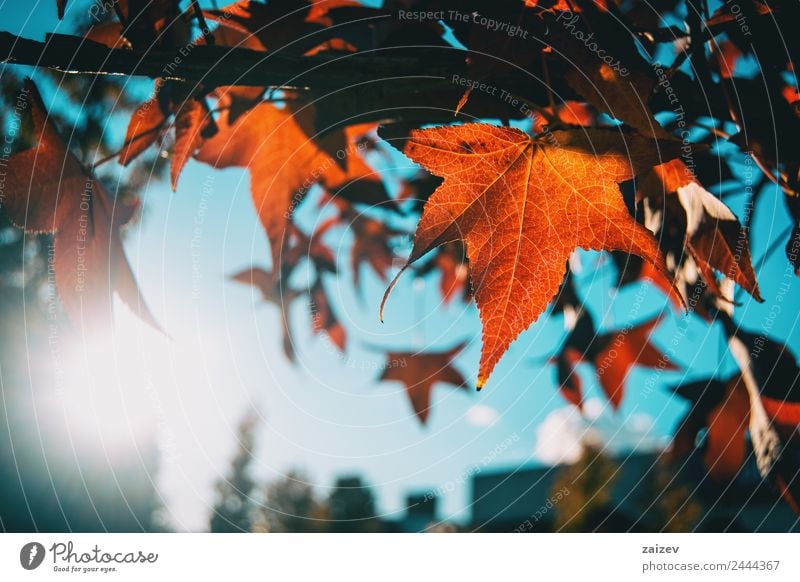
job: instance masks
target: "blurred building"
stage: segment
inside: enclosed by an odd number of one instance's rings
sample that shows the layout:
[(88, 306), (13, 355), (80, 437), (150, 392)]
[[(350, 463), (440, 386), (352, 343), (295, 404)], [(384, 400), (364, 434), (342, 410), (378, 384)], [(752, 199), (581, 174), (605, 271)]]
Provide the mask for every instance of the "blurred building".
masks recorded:
[[(597, 490), (604, 490), (607, 500), (583, 516), (583, 531), (670, 531), (669, 523), (685, 523), (690, 504), (697, 504), (689, 531), (774, 532), (800, 531), (800, 522), (774, 489), (762, 480), (752, 462), (745, 466), (734, 482), (726, 485), (712, 482), (707, 475), (699, 457), (689, 459), (678, 474), (666, 469), (658, 454), (631, 454), (612, 460), (612, 471), (609, 478), (597, 483)], [(472, 481), (471, 502), (472, 518), (469, 530), (485, 532), (548, 532), (564, 529), (556, 526), (557, 515), (568, 505), (580, 502), (588, 507), (592, 495), (578, 490), (563, 476), (568, 465), (549, 467), (533, 466), (476, 474)], [(684, 498), (675, 500), (676, 483), (682, 483)], [(586, 483), (579, 483), (577, 489), (586, 489)]]
[(433, 526), (436, 526), (437, 502), (436, 496), (430, 492), (415, 492), (407, 496), (405, 505), (406, 509), (405, 514), (394, 519), (383, 519), (384, 531), (396, 533), (409, 533), (424, 532)]

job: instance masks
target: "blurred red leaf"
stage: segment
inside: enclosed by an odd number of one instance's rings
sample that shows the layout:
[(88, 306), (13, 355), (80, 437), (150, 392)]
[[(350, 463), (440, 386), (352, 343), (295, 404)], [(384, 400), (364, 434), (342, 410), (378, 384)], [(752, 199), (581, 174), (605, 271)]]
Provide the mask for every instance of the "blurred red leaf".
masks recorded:
[(115, 216), (115, 202), (99, 182), (68, 149), (49, 117), (38, 90), (31, 80), (26, 80), (25, 87), (38, 143), (35, 147), (15, 155), (10, 160), (6, 186), (8, 194), (5, 201), (6, 210), (13, 221), (28, 232), (55, 232), (55, 266), (56, 283), (60, 299), (73, 322), (104, 326), (111, 322), (114, 291), (138, 317), (155, 328), (160, 329), (142, 298), (119, 237), (119, 227), (131, 217), (129, 205), (119, 206), (121, 215)]
[(430, 411), (431, 392), (435, 383), (446, 383), (465, 390), (468, 386), (466, 380), (462, 375), (453, 365), (453, 360), (464, 348), (466, 344), (462, 343), (448, 350), (441, 352), (388, 352), (385, 367), (380, 381), (398, 381), (404, 384), (413, 409), (417, 417), (422, 424), (426, 424)]

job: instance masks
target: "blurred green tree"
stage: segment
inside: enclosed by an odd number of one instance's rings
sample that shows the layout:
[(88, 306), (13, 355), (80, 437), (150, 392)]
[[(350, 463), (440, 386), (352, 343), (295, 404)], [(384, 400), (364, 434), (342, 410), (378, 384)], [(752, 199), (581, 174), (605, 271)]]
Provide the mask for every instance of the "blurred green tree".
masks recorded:
[(374, 495), (371, 489), (359, 475), (338, 477), (328, 500), (329, 514), (329, 530), (336, 532), (364, 532), (379, 531), (380, 523), (376, 516)]
[(319, 532), (325, 530), (327, 519), (327, 506), (318, 500), (311, 484), (301, 472), (292, 471), (282, 478), (269, 484), (266, 488), (265, 499), (258, 512), (258, 517), (253, 531), (276, 532)]
[(254, 434), (258, 419), (255, 414), (249, 414), (241, 422), (238, 431), (238, 449), (232, 461), (229, 475), (218, 482), (216, 489), (218, 498), (210, 520), (210, 531), (217, 533), (234, 533), (247, 532), (251, 530), (254, 508), (252, 494), (255, 484), (250, 474), (250, 468), (253, 458)]

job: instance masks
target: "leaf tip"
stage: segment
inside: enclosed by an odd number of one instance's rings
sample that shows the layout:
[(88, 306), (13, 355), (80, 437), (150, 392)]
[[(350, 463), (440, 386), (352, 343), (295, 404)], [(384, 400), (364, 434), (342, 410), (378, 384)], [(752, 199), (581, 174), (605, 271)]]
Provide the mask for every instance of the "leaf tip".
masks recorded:
[(402, 274), (408, 267), (410, 263), (406, 263), (393, 279), (387, 288), (384, 294), (380, 305), (379, 312), (379, 319), (381, 323), (384, 323), (384, 319), (383, 315), (385, 306), (389, 296), (397, 282)]
[(471, 86), (462, 96), (459, 101), (454, 111), (454, 117), (458, 116), (461, 110), (467, 103), (473, 89)]

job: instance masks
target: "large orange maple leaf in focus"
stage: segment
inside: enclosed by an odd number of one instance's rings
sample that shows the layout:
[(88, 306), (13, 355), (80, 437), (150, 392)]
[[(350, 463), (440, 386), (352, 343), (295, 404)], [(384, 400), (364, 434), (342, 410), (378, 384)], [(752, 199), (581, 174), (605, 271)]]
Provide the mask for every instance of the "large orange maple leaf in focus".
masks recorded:
[(666, 273), (656, 242), (650, 232), (634, 221), (627, 209), (617, 184), (678, 154), (677, 144), (611, 130), (552, 131), (539, 140), (515, 129), (484, 124), (471, 124), (413, 131), (403, 153), (445, 181), (428, 200), (416, 232), (409, 265), (437, 246), (460, 239), (466, 243), (473, 289), (483, 327), (483, 345), (477, 387), (482, 388), (499, 360), (517, 336), (536, 320), (559, 289), (569, 255), (578, 247), (595, 250), (618, 250), (640, 256)]

